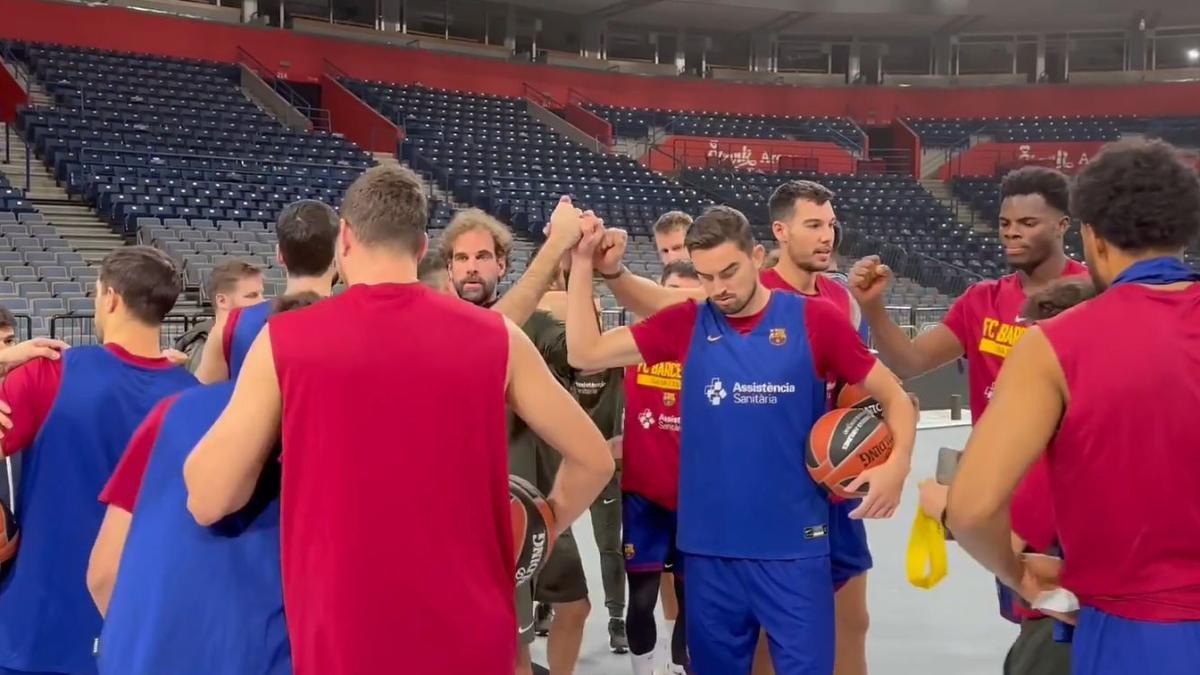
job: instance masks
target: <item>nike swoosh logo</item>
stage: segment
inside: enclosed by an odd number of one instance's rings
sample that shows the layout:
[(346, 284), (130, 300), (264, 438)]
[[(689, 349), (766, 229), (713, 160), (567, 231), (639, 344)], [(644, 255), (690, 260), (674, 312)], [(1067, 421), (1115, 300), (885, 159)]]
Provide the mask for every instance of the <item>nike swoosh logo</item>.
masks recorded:
[(715, 336), (707, 336), (707, 340), (711, 343), (719, 341), (723, 336), (719, 335)]
[(604, 505), (608, 505), (613, 503), (617, 500), (614, 498), (612, 499), (606, 499), (602, 500), (602, 504)]

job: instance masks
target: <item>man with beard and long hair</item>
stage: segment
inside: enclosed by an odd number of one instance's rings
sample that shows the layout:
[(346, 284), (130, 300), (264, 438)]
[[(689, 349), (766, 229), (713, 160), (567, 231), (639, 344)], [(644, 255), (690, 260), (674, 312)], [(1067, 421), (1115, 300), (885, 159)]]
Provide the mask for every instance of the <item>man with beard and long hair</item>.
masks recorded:
[[(1065, 256), (1063, 239), (1069, 225), (1069, 180), (1060, 171), (1031, 165), (1011, 172), (1002, 180), (999, 233), (1012, 273), (997, 280), (981, 281), (971, 286), (951, 307), (942, 323), (912, 339), (891, 320), (884, 306), (884, 293), (892, 272), (873, 255), (856, 263), (849, 274), (851, 292), (860, 304), (880, 356), (902, 377), (913, 377), (946, 364), (965, 355), (968, 363), (969, 401), (974, 421), (981, 417), (990, 400), (994, 382), (1011, 348), (1027, 329), (1022, 310), (1028, 298), (1064, 277), (1087, 274), (1085, 266)], [(1022, 624), (1022, 631), (1010, 650), (1008, 664), (1037, 663), (1042, 670), (1007, 670), (1012, 675), (1069, 672), (1068, 650), (1053, 640), (1052, 622), (1021, 604), (1010, 592), (1000, 587), (1000, 611), (1006, 619)], [(925, 481), (921, 487), (923, 503), (945, 503), (947, 487)]]
[[(1184, 252), (1200, 233), (1200, 180), (1172, 147), (1159, 141), (1132, 141), (1108, 146), (1077, 175), (1070, 197), (1071, 213), (1081, 222), (1084, 254), (1099, 296), (1026, 330), (1007, 358), (995, 384), (995, 394), (985, 414), (976, 423), (949, 494), (946, 518), (961, 546), (1031, 604), (1058, 587), (1069, 589), (1079, 601), (1071, 653), (1074, 674), (1113, 675), (1141, 672), (1168, 675), (1194, 674), (1200, 661), (1200, 474), (1190, 468), (1196, 454), (1191, 419), (1200, 403), (1200, 273), (1183, 262)], [(1010, 547), (1011, 532), (1019, 517), (1012, 503), (1041, 463), (1046, 465), (1055, 533), (1064, 553), (1061, 569), (1048, 572)]]
[[(523, 277), (502, 298), (498, 285), (508, 270), (513, 243), (512, 233), (498, 220), (479, 209), (467, 209), (457, 213), (439, 241), (439, 252), (448, 263), (451, 284), (460, 298), (475, 305), (496, 309), (522, 285), (540, 298), (558, 276), (561, 260), (579, 238), (569, 238), (569, 219), (584, 217), (565, 200), (551, 217), (549, 237)], [(517, 588), (517, 610), (520, 633), (520, 672), (530, 672), (528, 648), (534, 637), (533, 599), (550, 604), (554, 609), (547, 648), (550, 670), (554, 675), (573, 673), (582, 643), (584, 626), (590, 611), (586, 579), (576, 543), (569, 529), (556, 541), (552, 555), (534, 583)], [(572, 391), (576, 374), (567, 361), (565, 331), (561, 322), (547, 311), (536, 309), (536, 300), (524, 318), (502, 311), (510, 320), (520, 325), (562, 387)], [(543, 466), (552, 450), (520, 419), (510, 414), (508, 430), (510, 473), (544, 486), (547, 476)], [(535, 266), (552, 258), (551, 272), (544, 276), (532, 271)]]
[(766, 629), (776, 670), (786, 674), (832, 672), (834, 657), (834, 601), (828, 532), (830, 501), (809, 477), (794, 449), (803, 446), (814, 422), (826, 411), (826, 379), (862, 385), (880, 401), (896, 442), (889, 462), (861, 473), (856, 483), (870, 482), (868, 495), (852, 514), (856, 518), (887, 518), (893, 513), (909, 469), (916, 419), (915, 410), (890, 370), (876, 362), (840, 312), (830, 303), (767, 289), (758, 276), (764, 253), (754, 242), (744, 214), (730, 207), (712, 207), (694, 222), (685, 239), (707, 300), (701, 303), (686, 301), (669, 307), (632, 326), (601, 333), (583, 312), (591, 291), (591, 272), (597, 258), (602, 269), (620, 269), (622, 237), (589, 235), (576, 251), (568, 293), (568, 353), (575, 368), (600, 368), (673, 361), (682, 363), (682, 405), (687, 424), (681, 426), (678, 547), (685, 553), (688, 642), (693, 670), (701, 674), (748, 672), (760, 628)]

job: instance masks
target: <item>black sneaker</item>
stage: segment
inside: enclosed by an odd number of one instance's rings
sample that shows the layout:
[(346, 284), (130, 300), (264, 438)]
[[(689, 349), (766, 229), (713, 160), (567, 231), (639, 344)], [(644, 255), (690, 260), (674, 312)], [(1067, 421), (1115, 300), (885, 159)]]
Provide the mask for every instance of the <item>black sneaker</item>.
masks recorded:
[(611, 651), (617, 654), (624, 654), (628, 652), (629, 648), (629, 644), (626, 632), (625, 620), (618, 618), (611, 618), (608, 625), (608, 630), (610, 638), (610, 647)]
[(552, 619), (552, 609), (550, 604), (542, 602), (535, 605), (534, 630), (535, 635), (542, 637), (548, 636)]

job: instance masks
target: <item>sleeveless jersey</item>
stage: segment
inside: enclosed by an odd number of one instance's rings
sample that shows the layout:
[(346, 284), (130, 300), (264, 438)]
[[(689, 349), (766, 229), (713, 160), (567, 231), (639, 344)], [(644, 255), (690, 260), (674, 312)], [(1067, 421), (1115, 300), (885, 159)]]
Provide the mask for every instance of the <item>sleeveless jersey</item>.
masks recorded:
[(1133, 284), (1116, 286), (1040, 325), (1060, 364), (1069, 390), (1069, 403), (1047, 454), (1055, 515), (1064, 556), (1063, 585), (1075, 592), (1082, 604), (1125, 619), (1156, 622), (1200, 621), (1200, 473), (1192, 469), (1197, 441), (1188, 420), (1200, 409), (1200, 282), (1182, 291), (1164, 291)]
[(223, 350), (231, 380), (235, 380), (253, 343), (270, 316), (272, 303), (268, 300), (248, 307), (231, 310), (223, 335)]
[(170, 673), (177, 675), (208, 675), (214, 673), (237, 673), (241, 675), (289, 675), (292, 670), (285, 622), (279, 562), (279, 462), (269, 461), (250, 504), (211, 527), (199, 527), (188, 511), (182, 464), (228, 404), (235, 382), (228, 381), (186, 391), (166, 411), (144, 474), (99, 646), (98, 663), (101, 674)]
[(84, 346), (66, 350), (62, 357), (62, 380), (50, 411), (23, 460), (17, 512), (21, 533), (20, 549), (7, 576), (0, 583), (0, 607), (14, 609), (0, 612), (0, 667), (24, 671), (74, 673), (96, 672), (91, 646), (101, 627), (101, 618), (84, 584), (89, 557), (105, 511), (97, 499), (135, 428), (159, 400), (197, 383), (193, 376), (182, 368), (143, 366), (113, 352), (120, 347)]
[(710, 302), (700, 305), (683, 371), (682, 388), (682, 425), (678, 547), (689, 554), (756, 559), (792, 559), (828, 555), (827, 530), (829, 506), (825, 493), (810, 479), (803, 456), (809, 431), (825, 409), (825, 380), (817, 371), (807, 337), (804, 304), (810, 301), (795, 294), (774, 293), (758, 326), (743, 337)]
[[(505, 417), (508, 335), (502, 316), (414, 284), (351, 285), (343, 294), (309, 307), (273, 316), (267, 323), (282, 397), (282, 456), (281, 549), (284, 592), (295, 672), (299, 675), (353, 675), (392, 672), (511, 673), (515, 657), (517, 628), (513, 598), (514, 555), (509, 498)], [(446, 589), (458, 589), (449, 603)]]

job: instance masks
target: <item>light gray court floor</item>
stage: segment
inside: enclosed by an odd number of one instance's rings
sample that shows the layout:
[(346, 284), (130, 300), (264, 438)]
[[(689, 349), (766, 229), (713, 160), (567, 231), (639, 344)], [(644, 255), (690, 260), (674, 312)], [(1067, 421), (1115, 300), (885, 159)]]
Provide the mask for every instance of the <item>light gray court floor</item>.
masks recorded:
[[(939, 447), (963, 448), (970, 427), (923, 428), (918, 435), (913, 467), (898, 515), (887, 521), (868, 521), (868, 531), (876, 565), (869, 576), (869, 605), (872, 624), (868, 640), (869, 664), (873, 675), (994, 675), (1000, 672), (1005, 652), (1016, 634), (1015, 627), (999, 618), (993, 578), (954, 545), (949, 543), (949, 575), (935, 588), (927, 591), (914, 588), (905, 580), (904, 556), (917, 501), (916, 483), (933, 474)], [(584, 646), (576, 673), (583, 675), (630, 675), (628, 655), (612, 655), (608, 650), (607, 614), (604, 608), (598, 556), (589, 518), (585, 516), (574, 525), (587, 572), (593, 609), (586, 630)], [(545, 664), (545, 639), (539, 638), (534, 646), (534, 662)], [(923, 426), (948, 419), (943, 411), (925, 412)], [(666, 654), (668, 636), (660, 620), (659, 653)]]

